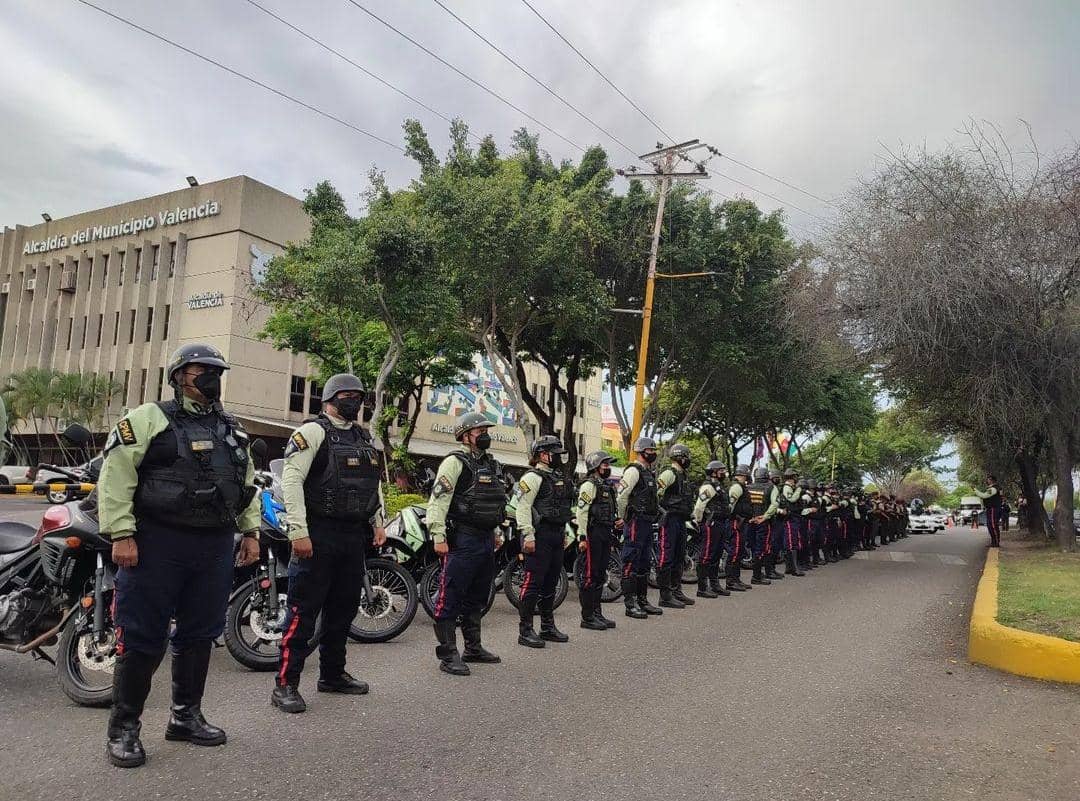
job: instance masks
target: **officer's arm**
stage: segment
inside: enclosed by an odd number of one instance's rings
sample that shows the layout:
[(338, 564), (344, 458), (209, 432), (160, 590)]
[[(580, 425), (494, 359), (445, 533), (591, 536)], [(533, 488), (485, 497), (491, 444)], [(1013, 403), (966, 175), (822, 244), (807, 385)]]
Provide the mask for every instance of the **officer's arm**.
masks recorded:
[(625, 519), (630, 497), (640, 478), (640, 470), (636, 469), (632, 470), (628, 469), (624, 469), (619, 485), (617, 496), (617, 514), (619, 519)]
[(663, 470), (658, 478), (658, 497), (662, 498), (667, 489), (675, 483), (677, 478), (673, 468), (669, 467)]
[(712, 485), (705, 483), (699, 489), (696, 502), (692, 514), (693, 521), (699, 524), (702, 522), (705, 510), (708, 504), (716, 494), (716, 490)]
[(517, 501), (515, 513), (518, 530), (523, 534), (525, 543), (535, 541), (535, 531), (532, 518), (532, 507), (542, 482), (541, 478), (534, 470), (526, 473), (518, 483), (516, 492), (517, 496)]
[(762, 516), (763, 520), (768, 520), (772, 518), (777, 514), (779, 506), (779, 488), (774, 486), (773, 485), (770, 495), (769, 504)]
[(579, 490), (578, 501), (575, 515), (579, 538), (586, 536), (588, 529), (588, 519), (591, 506), (595, 499), (596, 491), (594, 484), (590, 481), (584, 481)]
[(288, 536), (290, 540), (304, 539), (308, 537), (307, 514), (303, 488), (314, 459), (325, 438), (325, 433), (319, 423), (305, 423), (292, 434), (286, 447), (282, 481), (282, 488), (288, 521)]
[(381, 481), (377, 491), (378, 500), (378, 504), (369, 521), (373, 528), (379, 529), (385, 527), (385, 504), (382, 483)]
[(733, 510), (735, 505), (742, 496), (743, 494), (743, 489), (742, 485), (736, 482), (729, 487), (729, 501)]
[(973, 491), (976, 496), (982, 499), (986, 499), (991, 497), (992, 493), (990, 492), (984, 492), (974, 487)]
[[(808, 516), (812, 513), (813, 509), (811, 507), (803, 505), (805, 506), (801, 511), (801, 516)], [(813, 498), (808, 494), (804, 494), (801, 499), (804, 504), (808, 504), (812, 502)]]
[(145, 404), (133, 410), (118, 422), (110, 434), (105, 447), (105, 457), (97, 485), (99, 526), (101, 533), (117, 541), (135, 534), (134, 497), (138, 482), (138, 469), (153, 438), (168, 427), (168, 419), (156, 404)]
[(426, 521), (433, 543), (440, 544), (446, 542), (446, 522), (457, 481), (461, 477), (461, 460), (454, 456), (446, 456), (439, 465), (427, 507)]
[(249, 448), (247, 469), (245, 474), (244, 487), (255, 489), (251, 502), (237, 519), (237, 527), (242, 533), (256, 532), (260, 529), (261, 515), (261, 499), (259, 489), (254, 484), (255, 469)]

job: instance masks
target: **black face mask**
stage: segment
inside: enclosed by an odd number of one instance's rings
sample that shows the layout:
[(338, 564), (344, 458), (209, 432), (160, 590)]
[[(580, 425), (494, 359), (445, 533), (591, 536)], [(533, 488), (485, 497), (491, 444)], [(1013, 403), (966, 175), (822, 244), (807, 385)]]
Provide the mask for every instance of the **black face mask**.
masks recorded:
[(651, 464), (656, 461), (657, 457), (657, 453), (649, 453), (645, 452), (641, 454), (643, 459), (646, 463)]
[(205, 372), (195, 376), (192, 380), (192, 386), (197, 390), (208, 400), (212, 402), (219, 400), (221, 393), (221, 375), (216, 372)]
[(681, 466), (684, 470), (689, 468), (690, 463), (690, 458), (686, 457), (677, 457), (674, 461)]
[(598, 476), (603, 479), (609, 478), (611, 474), (611, 468), (606, 466), (605, 466), (598, 469)]
[(344, 420), (349, 421), (356, 421), (363, 405), (363, 399), (358, 397), (345, 397), (334, 400), (334, 404), (340, 417)]
[(492, 441), (490, 434), (483, 432), (475, 438), (474, 444), (477, 449), (484, 452), (490, 448)]
[(562, 467), (564, 463), (562, 454), (558, 454), (550, 453), (549, 456), (549, 466), (554, 470)]

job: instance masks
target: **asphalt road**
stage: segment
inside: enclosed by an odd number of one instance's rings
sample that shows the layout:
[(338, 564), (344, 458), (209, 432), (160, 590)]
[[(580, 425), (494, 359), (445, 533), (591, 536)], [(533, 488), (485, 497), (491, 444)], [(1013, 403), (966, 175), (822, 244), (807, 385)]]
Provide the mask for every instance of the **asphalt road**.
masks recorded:
[(161, 671), (144, 720), (144, 742), (152, 757), (143, 769), (121, 772), (103, 759), (105, 711), (76, 708), (58, 691), (49, 666), (0, 653), (0, 798), (229, 799), (275, 798), (458, 799), (704, 799), (1003, 800), (1074, 801), (1080, 797), (1080, 687), (1057, 686), (1006, 675), (966, 664), (966, 622), (985, 548), (986, 533), (952, 529), (947, 534), (911, 537), (880, 551), (767, 587), (640, 622), (617, 615), (618, 629), (601, 634), (577, 629), (574, 591), (558, 616), (572, 642), (535, 652), (516, 645), (515, 616), (501, 597), (486, 620), (486, 644), (505, 658), (501, 666), (476, 666), (471, 678), (453, 678), (436, 671), (431, 630), (423, 612), (400, 640), (380, 646), (350, 646), (350, 670), (374, 688), (366, 698), (317, 695), (311, 670), (303, 682), (309, 713), (288, 717), (269, 707), (270, 676), (246, 672), (222, 650), (215, 654), (205, 709), (230, 734), (227, 746), (209, 750), (163, 740), (169, 678)]

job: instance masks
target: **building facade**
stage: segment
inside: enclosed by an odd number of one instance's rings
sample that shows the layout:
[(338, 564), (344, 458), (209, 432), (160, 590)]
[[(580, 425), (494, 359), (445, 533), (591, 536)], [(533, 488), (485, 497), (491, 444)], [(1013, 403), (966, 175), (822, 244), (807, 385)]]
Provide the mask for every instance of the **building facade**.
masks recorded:
[[(320, 388), (310, 377), (313, 368), (305, 356), (277, 350), (259, 337), (269, 313), (251, 291), (272, 257), (309, 234), (309, 222), (298, 199), (243, 175), (29, 226), (5, 227), (0, 235), (0, 379), (30, 367), (109, 376), (122, 387), (114, 411), (172, 396), (163, 372), (169, 353), (187, 342), (204, 341), (220, 349), (232, 366), (224, 381), (223, 400), (253, 434), (267, 439), (274, 451), (297, 423), (318, 411)], [(474, 371), (455, 386), (427, 391), (410, 449), (418, 456), (440, 457), (453, 448), (452, 419), (463, 410), (478, 410), (492, 418), (495, 453), (509, 464), (523, 464), (528, 445), (499, 382), (479, 356)], [(575, 410), (559, 409), (559, 427), (573, 413), (580, 452), (600, 447), (600, 373), (580, 385), (581, 397)], [(541, 371), (529, 365), (527, 375), (543, 398), (549, 390)]]

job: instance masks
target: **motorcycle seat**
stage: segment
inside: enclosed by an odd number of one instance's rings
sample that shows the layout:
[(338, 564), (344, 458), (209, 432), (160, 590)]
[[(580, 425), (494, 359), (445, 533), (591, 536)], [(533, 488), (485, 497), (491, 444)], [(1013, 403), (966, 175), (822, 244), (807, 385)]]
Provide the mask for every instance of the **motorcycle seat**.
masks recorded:
[(28, 549), (31, 545), (36, 532), (36, 528), (28, 524), (12, 521), (0, 521), (0, 554), (9, 554)]

